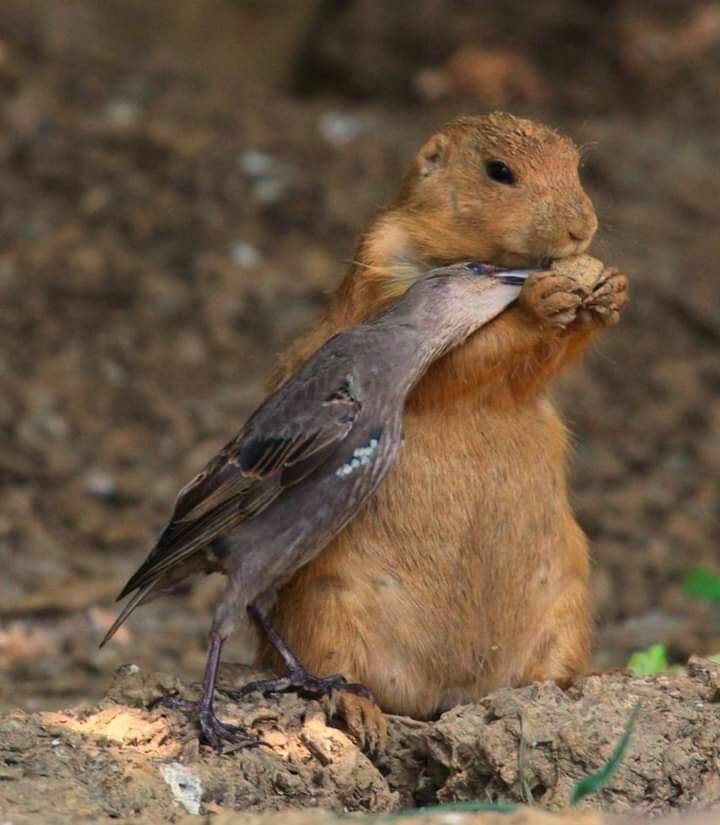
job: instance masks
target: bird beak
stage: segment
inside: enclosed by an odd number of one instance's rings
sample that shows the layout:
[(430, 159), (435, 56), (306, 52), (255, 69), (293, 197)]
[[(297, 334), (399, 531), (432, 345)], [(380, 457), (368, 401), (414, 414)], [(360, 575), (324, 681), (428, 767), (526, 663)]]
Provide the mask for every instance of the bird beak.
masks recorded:
[(527, 278), (532, 274), (533, 270), (510, 270), (512, 271), (503, 272), (495, 274), (492, 276), (504, 284), (518, 286), (522, 286)]
[(465, 265), (476, 274), (482, 274), (494, 278), (507, 285), (522, 286), (527, 278), (534, 272), (541, 270), (529, 269), (521, 269), (515, 270), (477, 262), (472, 262)]

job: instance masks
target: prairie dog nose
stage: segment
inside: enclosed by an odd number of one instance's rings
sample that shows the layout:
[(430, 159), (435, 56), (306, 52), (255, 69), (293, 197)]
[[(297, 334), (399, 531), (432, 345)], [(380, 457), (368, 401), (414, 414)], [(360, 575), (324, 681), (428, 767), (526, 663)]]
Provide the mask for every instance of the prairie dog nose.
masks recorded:
[(589, 232), (587, 227), (577, 226), (569, 229), (569, 234), (570, 238), (574, 241), (585, 241), (593, 234)]
[(597, 217), (592, 209), (584, 209), (578, 213), (570, 222), (568, 228), (568, 233), (571, 239), (578, 242), (590, 241), (596, 232), (598, 225)]

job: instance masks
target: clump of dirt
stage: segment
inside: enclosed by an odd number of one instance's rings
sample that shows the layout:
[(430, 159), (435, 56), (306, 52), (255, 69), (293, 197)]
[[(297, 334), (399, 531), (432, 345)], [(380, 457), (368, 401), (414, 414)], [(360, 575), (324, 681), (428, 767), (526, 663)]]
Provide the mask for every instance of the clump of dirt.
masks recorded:
[(0, 775), (4, 816), (31, 815), (42, 821), (64, 822), (86, 817), (98, 822), (139, 816), (139, 821), (166, 821), (169, 808), (196, 814), (228, 809), (269, 811), (294, 807), (323, 808), (334, 810), (386, 811), (396, 808), (398, 795), (391, 790), (381, 773), (341, 730), (329, 726), (320, 704), (301, 700), (292, 694), (266, 700), (249, 700), (239, 705), (220, 701), (219, 711), (224, 721), (241, 724), (261, 738), (263, 746), (245, 750), (228, 746), (222, 754), (199, 747), (196, 732), (182, 713), (163, 707), (163, 697), (192, 696), (192, 691), (172, 677), (140, 671), (135, 665), (121, 668), (106, 696), (99, 704), (32, 715), (14, 711), (0, 721)]
[(258, 735), (263, 745), (248, 750), (230, 745), (220, 754), (198, 744), (197, 731), (186, 715), (163, 704), (167, 696), (191, 697), (194, 691), (176, 679), (129, 666), (121, 669), (100, 703), (34, 714), (16, 711), (0, 716), (0, 782), (3, 817), (13, 821), (102, 822), (133, 817), (134, 823), (167, 821), (169, 810), (194, 814), (310, 808), (377, 813), (430, 804), (483, 800), (538, 804), (550, 810), (566, 807), (575, 783), (607, 762), (637, 702), (641, 706), (627, 755), (617, 772), (587, 805), (607, 812), (659, 814), (677, 808), (706, 807), (720, 798), (716, 746), (720, 733), (720, 665), (696, 658), (686, 671), (672, 676), (638, 680), (623, 675), (586, 678), (563, 690), (553, 683), (497, 691), (478, 704), (455, 709), (432, 723), (392, 717), (386, 750), (372, 757), (362, 753), (343, 729), (329, 701), (307, 701), (290, 694), (269, 697), (249, 696), (239, 704), (222, 699), (222, 689), (260, 675), (235, 666), (223, 669), (218, 710), (220, 717)]

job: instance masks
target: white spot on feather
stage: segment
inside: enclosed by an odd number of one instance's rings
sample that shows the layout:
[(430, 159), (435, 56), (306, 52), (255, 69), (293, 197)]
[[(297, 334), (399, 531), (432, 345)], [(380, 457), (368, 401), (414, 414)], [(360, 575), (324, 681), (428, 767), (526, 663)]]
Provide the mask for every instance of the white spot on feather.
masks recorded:
[(336, 471), (337, 477), (345, 477), (349, 475), (356, 469), (361, 466), (365, 466), (369, 464), (372, 457), (376, 451), (379, 444), (378, 439), (374, 438), (369, 441), (368, 446), (356, 448), (353, 452), (353, 455), (350, 461), (340, 466)]

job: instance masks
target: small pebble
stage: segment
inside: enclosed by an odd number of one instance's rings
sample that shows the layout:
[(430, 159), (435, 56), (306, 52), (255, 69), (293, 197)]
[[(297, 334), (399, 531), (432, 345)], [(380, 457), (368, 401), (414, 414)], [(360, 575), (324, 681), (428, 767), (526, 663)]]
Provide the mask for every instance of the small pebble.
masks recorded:
[(42, 429), (51, 436), (59, 439), (67, 436), (68, 432), (68, 426), (64, 417), (58, 413), (49, 412), (42, 416), (39, 423)]
[(278, 177), (263, 178), (258, 180), (253, 189), (253, 195), (256, 200), (262, 203), (275, 203), (281, 200), (285, 193), (287, 188), (286, 181)]
[(119, 128), (128, 128), (134, 126), (138, 119), (139, 113), (139, 106), (129, 101), (115, 100), (107, 103), (104, 111), (107, 121), (113, 126)]
[(178, 762), (172, 762), (159, 765), (160, 773), (170, 788), (174, 797), (185, 809), (189, 813), (196, 816), (200, 814), (200, 805), (203, 791), (200, 779), (187, 768)]
[(232, 244), (230, 253), (233, 263), (244, 269), (252, 269), (257, 267), (263, 262), (263, 257), (259, 250), (251, 244), (241, 241), (237, 241)]
[(254, 150), (247, 150), (238, 157), (238, 166), (243, 173), (251, 177), (266, 177), (274, 172), (275, 162), (271, 155)]
[(335, 111), (329, 111), (322, 114), (318, 121), (318, 129), (323, 139), (327, 142), (334, 145), (345, 145), (351, 142), (363, 131), (364, 123), (360, 118)]
[(90, 494), (99, 498), (107, 498), (113, 495), (116, 489), (113, 477), (107, 472), (100, 470), (90, 471), (86, 476), (85, 483), (86, 489)]

